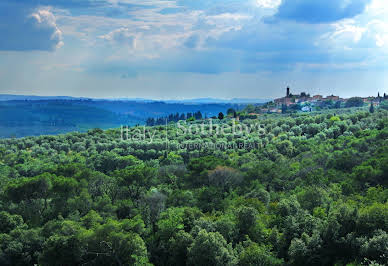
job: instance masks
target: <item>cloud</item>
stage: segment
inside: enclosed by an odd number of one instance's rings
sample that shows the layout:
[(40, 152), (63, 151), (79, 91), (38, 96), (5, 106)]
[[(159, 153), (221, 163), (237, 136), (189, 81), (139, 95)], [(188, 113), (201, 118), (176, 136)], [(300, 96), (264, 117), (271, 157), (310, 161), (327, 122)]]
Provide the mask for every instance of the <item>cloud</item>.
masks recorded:
[(342, 51), (351, 51), (356, 55), (362, 54), (375, 55), (377, 58), (388, 53), (386, 49), (388, 45), (388, 21), (387, 19), (388, 9), (384, 8), (385, 0), (373, 0), (370, 5), (368, 5), (364, 13), (353, 19), (345, 19), (341, 21), (330, 24), (330, 29), (317, 40), (316, 45), (320, 46), (323, 49)]
[(33, 7), (34, 6), (53, 6), (57, 7), (73, 9), (76, 8), (86, 8), (101, 7), (105, 6), (109, 4), (109, 0), (20, 0), (16, 1), (12, 0), (2, 0), (2, 2), (7, 3), (14, 3), (16, 2), (21, 5)]
[(319, 23), (329, 23), (341, 20), (347, 18), (352, 18), (362, 13), (367, 5), (372, 0), (313, 0), (315, 1), (307, 0), (283, 0), (278, 8), (278, 12), (266, 22), (269, 22), (279, 20), (292, 20), (297, 22), (314, 24)]
[(63, 40), (62, 32), (58, 27), (56, 23), (56, 19), (50, 9), (46, 8), (31, 9), (18, 4), (8, 4), (0, 4), (0, 33), (1, 39), (0, 46), (0, 50), (13, 51), (29, 51), (33, 50), (52, 51), (64, 45)]
[[(354, 10), (365, 10), (353, 18), (346, 18), (327, 23), (314, 23), (318, 20), (311, 20), (305, 9), (303, 21), (310, 21), (301, 24), (302, 18), (298, 20), (284, 19), (277, 19), (277, 23), (265, 23), (260, 16), (256, 16), (242, 24), (241, 28), (228, 31), (217, 38), (209, 37), (204, 46), (214, 50), (221, 49), (228, 51), (239, 51), (239, 72), (253, 72), (270, 71), (275, 73), (282, 71), (305, 70), (324, 71), (337, 70), (349, 71), (363, 69), (383, 69), (387, 67), (388, 47), (388, 24), (387, 15), (388, 9), (381, 11), (385, 4), (385, 0), (374, 0), (368, 5), (363, 5), (369, 1), (363, 1), (362, 8), (349, 8), (355, 5), (355, 1), (342, 2), (339, 8), (353, 10), (346, 13), (350, 16), (355, 14)], [(292, 1), (295, 5), (300, 7), (304, 1)], [(308, 1), (311, 6), (315, 5), (319, 2)], [(322, 6), (322, 17), (327, 13)], [(280, 15), (278, 11), (274, 8), (275, 16)], [(339, 16), (337, 11), (336, 19), (345, 15)], [(334, 19), (333, 17), (325, 21)], [(229, 54), (225, 52), (225, 57)]]
[[(41, 92), (69, 93), (69, 87), (76, 94), (120, 95), (133, 92), (135, 96), (146, 95), (166, 97), (179, 95), (183, 97), (201, 92), (235, 96), (236, 88), (242, 88), (247, 95), (260, 94), (266, 87), (270, 93), (290, 82), (301, 87), (323, 86), (332, 89), (347, 89), (350, 95), (356, 87), (368, 93), (378, 80), (381, 87), (388, 82), (387, 68), (388, 56), (388, 12), (386, 0), (356, 0), (160, 0), (0, 0), (0, 50), (52, 50), (62, 45), (64, 37), (67, 45), (55, 53), (14, 53), (0, 52), (0, 75), (4, 78), (3, 87), (14, 89), (25, 87), (41, 88)], [(269, 78), (264, 80), (256, 78), (261, 76)], [(369, 77), (363, 79), (365, 72)], [(24, 74), (20, 75), (21, 68)]]
[(100, 37), (100, 38), (118, 45), (124, 45), (128, 46), (132, 48), (136, 48), (136, 35), (127, 28), (120, 28), (113, 31), (108, 34), (101, 36)]
[[(59, 0), (51, 2), (54, 7), (46, 14), (36, 11), (29, 12), (26, 16), (37, 24), (47, 23), (51, 27), (61, 28), (68, 39), (67, 47), (81, 50), (87, 46), (88, 56), (83, 68), (96, 72), (116, 73), (124, 77), (133, 77), (127, 73), (162, 72), (186, 72), (214, 74), (225, 72), (244, 72), (278, 71), (291, 70), (300, 66), (320, 66), (343, 65), (349, 67), (357, 61), (361, 64), (365, 58), (365, 52), (359, 49), (355, 55), (351, 50), (357, 45), (366, 45), (367, 39), (372, 41), (375, 47), (388, 47), (388, 36), (384, 30), (371, 30), (378, 27), (377, 23), (368, 27), (358, 22), (360, 15), (352, 19), (358, 20), (352, 24), (350, 19), (341, 19), (352, 16), (372, 7), (364, 5), (369, 1), (349, 0), (329, 1), (285, 0), (254, 0), (250, 1), (234, 0), (195, 0), (102, 0), (89, 1), (73, 0), (69, 1)], [(271, 15), (278, 23), (264, 23), (263, 18)], [(62, 39), (60, 30), (56, 35)], [(49, 0), (39, 0), (45, 4)], [(56, 25), (55, 16), (60, 26)], [(374, 3), (374, 11), (378, 9)]]
[(259, 7), (266, 8), (276, 8), (281, 4), (282, 0), (256, 0), (256, 2)]

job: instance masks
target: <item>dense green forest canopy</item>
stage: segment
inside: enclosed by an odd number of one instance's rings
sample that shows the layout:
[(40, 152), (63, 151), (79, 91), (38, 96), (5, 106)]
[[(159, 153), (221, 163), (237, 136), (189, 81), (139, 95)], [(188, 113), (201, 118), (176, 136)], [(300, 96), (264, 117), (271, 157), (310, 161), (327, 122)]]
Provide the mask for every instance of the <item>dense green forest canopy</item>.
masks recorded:
[[(96, 129), (83, 133), (0, 140), (0, 265), (244, 265), (385, 265), (388, 257), (388, 111), (379, 108), (372, 113), (364, 110), (348, 109), (340, 112), (336, 110), (322, 113), (281, 115), (264, 115), (255, 120), (248, 119), (238, 122), (230, 118), (210, 122), (204, 120), (150, 127), (134, 127), (104, 131)], [(237, 134), (231, 131), (233, 125), (245, 128), (256, 125), (255, 129)], [(225, 126), (224, 134), (209, 133), (210, 127)], [(182, 132), (191, 127), (197, 130)], [(204, 131), (199, 130), (204, 122)]]

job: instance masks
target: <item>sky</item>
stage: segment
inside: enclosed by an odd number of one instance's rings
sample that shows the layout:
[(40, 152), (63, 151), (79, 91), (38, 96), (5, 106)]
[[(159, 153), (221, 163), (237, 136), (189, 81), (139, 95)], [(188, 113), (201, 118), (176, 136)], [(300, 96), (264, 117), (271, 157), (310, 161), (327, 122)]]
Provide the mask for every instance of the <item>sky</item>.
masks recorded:
[(55, 96), (62, 95), (101, 98), (125, 98), (180, 99), (210, 97), (219, 98), (276, 98), (284, 95), (288, 85), (293, 93), (305, 91), (312, 94), (339, 95), (343, 97), (376, 95), (388, 91), (388, 3), (384, 0), (123, 0), (0, 0), (0, 93)]

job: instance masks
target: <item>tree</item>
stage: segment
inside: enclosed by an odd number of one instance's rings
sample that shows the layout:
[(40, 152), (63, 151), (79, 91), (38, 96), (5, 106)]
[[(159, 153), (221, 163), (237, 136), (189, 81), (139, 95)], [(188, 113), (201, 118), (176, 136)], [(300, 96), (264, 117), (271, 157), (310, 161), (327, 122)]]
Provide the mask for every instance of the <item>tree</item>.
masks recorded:
[(345, 105), (345, 106), (349, 108), (350, 107), (362, 107), (364, 104), (363, 100), (361, 99), (363, 98), (357, 97), (353, 97), (349, 99), (348, 99)]
[(237, 225), (239, 229), (240, 233), (241, 236), (248, 235), (256, 223), (257, 217), (257, 212), (258, 211), (253, 208), (249, 207), (242, 207), (238, 210), (237, 215)]
[(221, 111), (218, 115), (218, 119), (221, 120), (225, 119), (224, 118), (224, 115)]
[(41, 233), (41, 228), (33, 229), (27, 229), (22, 227), (16, 228), (18, 229), (13, 230), (7, 234), (0, 234), (0, 264), (5, 266), (22, 265), (31, 265), (38, 264), (38, 257), (42, 250), (44, 239)]
[(294, 148), (292, 142), (288, 140), (285, 140), (280, 142), (276, 144), (278, 151), (282, 154), (286, 156), (292, 156)]
[(203, 117), (201, 112), (199, 111), (195, 113), (194, 116), (196, 120), (201, 120)]
[(239, 261), (238, 265), (241, 266), (270, 266), (283, 265), (283, 260), (277, 258), (269, 251), (267, 247), (258, 245), (257, 243), (252, 242), (240, 253), (239, 257)]
[(255, 112), (255, 106), (251, 104), (249, 104), (245, 107), (245, 111), (248, 113), (252, 113)]
[(154, 224), (157, 220), (159, 217), (160, 213), (164, 210), (165, 206), (165, 202), (167, 197), (156, 189), (151, 189), (151, 191), (146, 195), (145, 200), (148, 206), (150, 213), (151, 222)]
[(146, 121), (146, 125), (149, 126), (154, 126), (155, 124), (155, 119), (153, 118), (148, 118)]
[(220, 166), (218, 166), (213, 170), (209, 171), (208, 175), (209, 177), (209, 184), (214, 185), (212, 186), (220, 187), (222, 190), (227, 191), (232, 188), (239, 184), (243, 181), (243, 176), (236, 170), (232, 168)]
[(43, 248), (43, 252), (39, 259), (39, 265), (57, 265), (61, 266), (72, 265), (77, 265), (82, 262), (83, 250), (83, 245), (79, 238), (75, 235), (68, 236), (64, 235), (58, 235), (54, 234), (47, 239), (44, 244)]
[(192, 236), (184, 231), (185, 227), (184, 222), (185, 224), (186, 214), (184, 208), (171, 208), (163, 212), (157, 224), (158, 231), (157, 229), (156, 237), (153, 243), (153, 252), (154, 256), (152, 259), (156, 264), (171, 265), (185, 265), (187, 260), (187, 250), (193, 241)]
[(162, 165), (182, 165), (183, 163), (183, 158), (179, 155), (173, 152), (169, 152), (171, 153), (168, 153), (167, 157), (163, 158), (162, 163), (161, 161)]
[(381, 109), (388, 110), (388, 100), (386, 100), (382, 102), (381, 103), (379, 106)]
[(231, 117), (234, 117), (235, 112), (236, 113), (235, 109), (231, 108), (230, 107), (227, 111), (227, 115)]
[(335, 105), (334, 103), (334, 108), (336, 109), (340, 109), (341, 107), (341, 101), (336, 101)]
[(371, 113), (375, 113), (373, 112), (375, 111), (373, 102), (372, 101), (369, 109), (370, 114)]
[(383, 264), (386, 263), (386, 259), (388, 256), (388, 235), (385, 231), (381, 230), (378, 230), (374, 232), (372, 237), (368, 239), (362, 244), (361, 249), (361, 254), (365, 257), (371, 260), (379, 262)]
[(114, 264), (119, 265), (149, 265), (147, 251), (144, 241), (137, 233), (127, 230), (125, 221), (121, 223), (117, 221), (109, 220), (106, 223), (97, 227), (89, 234), (84, 234), (87, 249), (83, 258), (85, 262), (94, 265), (110, 265)]
[(14, 229), (24, 224), (23, 221), (22, 217), (19, 215), (12, 215), (4, 211), (1, 211), (0, 214), (0, 234), (4, 234), (3, 233), (7, 234)]
[(190, 185), (195, 186), (208, 185), (209, 180), (208, 177), (208, 170), (212, 170), (216, 168), (217, 166), (221, 165), (225, 165), (225, 161), (224, 161), (219, 158), (212, 156), (204, 156), (206, 157), (195, 158), (191, 160), (190, 161), (187, 167), (189, 171), (188, 175), (185, 177), (187, 184), (192, 184)]
[(208, 265), (221, 266), (236, 265), (236, 258), (232, 249), (231, 245), (228, 245), (222, 235), (217, 232), (208, 232), (205, 230), (201, 230), (198, 234), (190, 248), (188, 250), (188, 260), (187, 265)]
[(282, 105), (282, 114), (285, 114), (287, 111), (287, 105), (283, 104)]
[(304, 232), (302, 232), (301, 239), (295, 238), (292, 240), (288, 251), (291, 263), (295, 265), (315, 265), (319, 264), (322, 260), (321, 256), (322, 240), (318, 232), (315, 232), (310, 236)]
[(193, 241), (193, 239), (191, 235), (181, 230), (170, 239), (168, 243), (169, 248), (168, 255), (169, 253), (168, 265), (175, 265), (179, 266), (180, 265), (185, 266), (187, 261), (188, 253), (188, 248), (192, 245)]
[(36, 177), (32, 178), (20, 178), (12, 181), (5, 189), (5, 195), (7, 199), (13, 202), (18, 204), (21, 209), (23, 210), (21, 214), (23, 218), (33, 224), (37, 224), (40, 223), (47, 213), (49, 206), (49, 198), (52, 187), (51, 175), (46, 173)]
[(156, 169), (152, 167), (149, 167), (143, 164), (142, 164), (131, 167), (128, 167), (125, 169), (113, 171), (112, 175), (119, 180), (118, 181), (119, 186), (118, 191), (122, 196), (126, 196), (135, 202), (139, 200), (141, 196), (145, 189), (149, 187), (152, 180), (156, 175)]
[(224, 204), (223, 197), (224, 199), (223, 191), (219, 188), (212, 186), (208, 187), (204, 186), (196, 193), (198, 193), (197, 200), (197, 206), (204, 212), (211, 212), (215, 210), (223, 210), (225, 206)]
[(51, 177), (49, 174), (45, 174), (34, 178), (24, 178), (18, 179), (13, 182), (9, 184), (5, 191), (8, 198), (13, 201), (17, 203), (24, 200), (29, 201), (35, 199), (47, 199), (49, 195), (49, 190), (52, 188)]
[(170, 208), (160, 214), (162, 215), (161, 216), (157, 223), (158, 231), (158, 235), (161, 240), (166, 242), (172, 237), (180, 230), (184, 230), (184, 224), (183, 220), (184, 216), (184, 209), (182, 208)]
[(185, 121), (190, 122), (191, 122), (195, 121), (195, 117), (193, 116), (190, 117), (186, 119), (188, 120)]

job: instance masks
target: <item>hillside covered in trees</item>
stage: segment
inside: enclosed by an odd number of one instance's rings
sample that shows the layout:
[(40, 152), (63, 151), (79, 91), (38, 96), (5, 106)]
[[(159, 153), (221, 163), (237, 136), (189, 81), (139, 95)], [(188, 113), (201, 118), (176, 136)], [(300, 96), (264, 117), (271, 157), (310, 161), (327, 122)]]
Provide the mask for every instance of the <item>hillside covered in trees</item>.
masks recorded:
[[(265, 114), (254, 120), (248, 119), (238, 122), (229, 118), (213, 120), (190, 120), (165, 126), (137, 127), (104, 131), (96, 129), (83, 133), (0, 140), (0, 265), (248, 265), (385, 265), (388, 258), (388, 111), (379, 109), (369, 112), (365, 110), (345, 109), (305, 114)], [(241, 133), (234, 132), (234, 128), (242, 129)]]
[(225, 111), (229, 108), (237, 108), (246, 106), (242, 104), (212, 103), (196, 103), (176, 102), (170, 103), (157, 101), (141, 100), (136, 101), (122, 100), (113, 100), (71, 99), (48, 99), (26, 100), (18, 100), (2, 101), (0, 96), (0, 138), (35, 136), (51, 134), (60, 134), (77, 131), (81, 132), (85, 132), (90, 129), (95, 128), (107, 129), (120, 127), (122, 125), (130, 125), (130, 126), (146, 124), (147, 117), (158, 118), (170, 115), (172, 113), (193, 113), (201, 110), (205, 115), (212, 116)]

